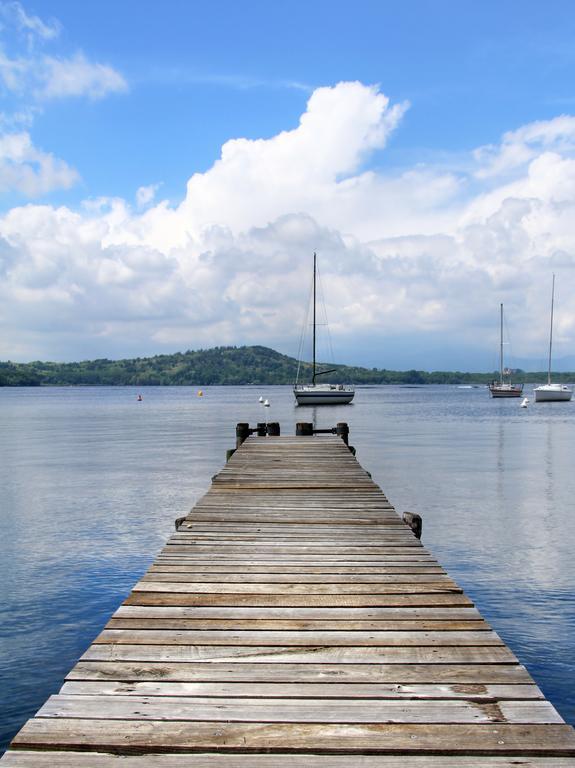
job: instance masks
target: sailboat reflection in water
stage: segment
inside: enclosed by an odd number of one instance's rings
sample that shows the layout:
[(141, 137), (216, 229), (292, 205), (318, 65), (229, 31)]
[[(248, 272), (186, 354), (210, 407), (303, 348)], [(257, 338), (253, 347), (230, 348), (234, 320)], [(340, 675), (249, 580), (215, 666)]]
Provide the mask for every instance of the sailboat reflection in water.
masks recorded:
[(301, 341), (296, 384), (294, 386), (294, 395), (298, 405), (324, 405), (349, 404), (353, 399), (355, 391), (353, 386), (341, 384), (319, 384), (315, 382), (318, 377), (334, 372), (335, 368), (321, 371), (317, 371), (316, 354), (317, 315), (316, 311), (318, 274), (316, 253), (314, 253), (313, 261), (312, 320), (312, 379), (310, 384), (299, 384), (299, 379), (301, 364), (301, 349), (303, 345), (304, 332)]

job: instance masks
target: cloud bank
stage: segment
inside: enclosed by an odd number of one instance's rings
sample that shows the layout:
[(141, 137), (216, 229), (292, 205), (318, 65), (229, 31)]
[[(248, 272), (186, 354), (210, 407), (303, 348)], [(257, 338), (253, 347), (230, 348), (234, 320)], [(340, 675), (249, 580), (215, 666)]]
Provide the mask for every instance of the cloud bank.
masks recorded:
[[(562, 116), (507, 132), (499, 144), (470, 151), (465, 165), (419, 166), (392, 173), (385, 171), (385, 148), (409, 105), (392, 103), (377, 87), (348, 82), (314, 90), (296, 128), (262, 140), (228, 140), (211, 169), (191, 176), (179, 206), (156, 200), (157, 186), (142, 186), (136, 193), (136, 205), (115, 197), (87, 201), (80, 210), (36, 204), (13, 208), (0, 218), (0, 359), (77, 359), (96, 355), (123, 356), (222, 344), (261, 343), (295, 354), (308, 289), (312, 252), (318, 251), (334, 347), (345, 352), (346, 361), (392, 367), (400, 359), (394, 350), (413, 349), (412, 367), (421, 364), (417, 351), (427, 350), (426, 367), (439, 366), (449, 353), (452, 367), (471, 350), (489, 364), (495, 359), (498, 304), (505, 302), (516, 354), (544, 359), (551, 272), (557, 271), (558, 307), (556, 330), (558, 355), (574, 352), (575, 316), (569, 300), (575, 286), (575, 118)], [(70, 169), (53, 161), (50, 172), (62, 185), (70, 181)], [(381, 171), (372, 167), (376, 152)]]

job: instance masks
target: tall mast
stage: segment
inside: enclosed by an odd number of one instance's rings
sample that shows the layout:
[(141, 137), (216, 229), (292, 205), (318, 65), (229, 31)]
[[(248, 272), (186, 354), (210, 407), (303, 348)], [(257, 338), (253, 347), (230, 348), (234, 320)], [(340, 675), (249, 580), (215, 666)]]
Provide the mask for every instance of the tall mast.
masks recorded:
[(315, 385), (316, 371), (316, 254), (314, 251), (313, 287), (313, 349), (312, 376), (312, 384)]
[(500, 305), (500, 379), (501, 385), (503, 382), (503, 302)]
[(554, 302), (554, 293), (555, 275), (553, 272), (552, 285), (552, 294), (551, 309), (550, 332), (549, 350), (548, 369), (548, 385), (552, 384), (551, 383), (551, 368), (552, 346), (553, 324)]

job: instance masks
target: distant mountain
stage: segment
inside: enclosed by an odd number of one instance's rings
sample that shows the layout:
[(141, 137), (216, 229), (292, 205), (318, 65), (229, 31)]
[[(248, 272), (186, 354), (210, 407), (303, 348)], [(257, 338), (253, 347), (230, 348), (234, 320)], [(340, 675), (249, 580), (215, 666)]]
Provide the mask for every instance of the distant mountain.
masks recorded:
[[(102, 359), (72, 363), (33, 362), (24, 364), (8, 362), (0, 363), (0, 386), (138, 385), (199, 385), (290, 384), (295, 381), (298, 363), (295, 359), (263, 346), (240, 347), (224, 347), (143, 358), (120, 360)], [(405, 371), (330, 365), (335, 371), (321, 379), (326, 382), (341, 382), (357, 384), (436, 384), (487, 383), (497, 374), (491, 373), (433, 372), (413, 370)], [(517, 381), (544, 381), (546, 373), (519, 373), (513, 378)], [(300, 381), (309, 381), (311, 377), (311, 364), (301, 364)], [(573, 380), (575, 375), (562, 374), (553, 378), (559, 381)]]

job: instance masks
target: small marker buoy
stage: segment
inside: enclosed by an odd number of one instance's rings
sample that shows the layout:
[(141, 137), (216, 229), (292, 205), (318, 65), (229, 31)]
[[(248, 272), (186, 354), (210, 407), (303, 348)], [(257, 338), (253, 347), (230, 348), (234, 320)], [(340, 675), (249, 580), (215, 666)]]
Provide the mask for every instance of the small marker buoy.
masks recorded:
[(198, 390), (197, 396), (199, 397), (203, 397), (203, 392), (202, 390)]
[(141, 402), (142, 400), (143, 402), (143, 396), (140, 394), (138, 394), (137, 399), (137, 401)]

